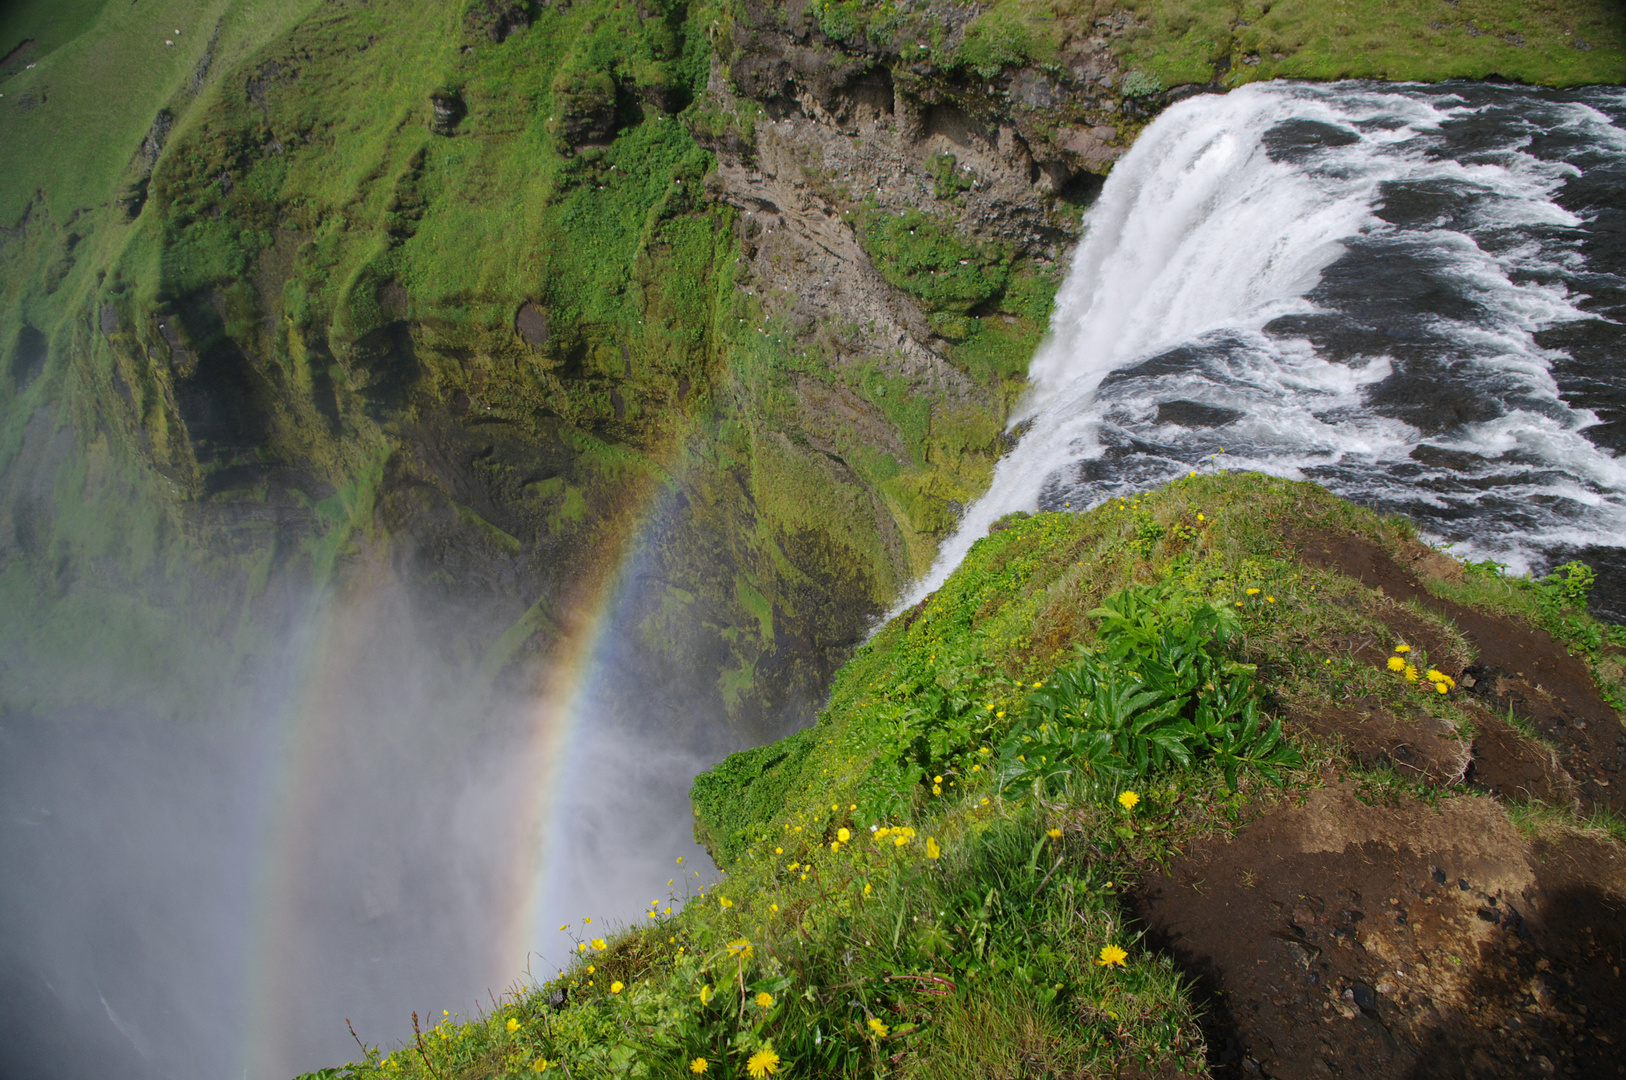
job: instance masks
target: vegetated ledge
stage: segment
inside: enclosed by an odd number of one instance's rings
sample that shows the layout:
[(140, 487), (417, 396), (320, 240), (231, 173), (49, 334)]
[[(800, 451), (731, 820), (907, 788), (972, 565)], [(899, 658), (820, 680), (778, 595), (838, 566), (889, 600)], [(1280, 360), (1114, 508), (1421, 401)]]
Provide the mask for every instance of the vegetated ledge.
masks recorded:
[(816, 726), (773, 745), (733, 756), (695, 782), (696, 829), (726, 873), (715, 888), (652, 909), (645, 923), (583, 942), (575, 965), (555, 979), (331, 1075), (501, 1076), (569, 1067), (569, 1075), (1195, 1076), (1344, 1074), (1371, 1077), (1604, 1073), (1626, 1031), (1618, 975), (1626, 931), (1613, 915), (1626, 901), (1622, 824), (1626, 634), (1584, 614), (1589, 572), (1574, 564), (1541, 581), (1504, 578), (1493, 564), (1465, 565), (1419, 543), (1407, 522), (1377, 517), (1314, 486), (1247, 474), (1193, 474), (1163, 488), (1081, 514), (1016, 515), (996, 526), (938, 592), (882, 629), (842, 670)]

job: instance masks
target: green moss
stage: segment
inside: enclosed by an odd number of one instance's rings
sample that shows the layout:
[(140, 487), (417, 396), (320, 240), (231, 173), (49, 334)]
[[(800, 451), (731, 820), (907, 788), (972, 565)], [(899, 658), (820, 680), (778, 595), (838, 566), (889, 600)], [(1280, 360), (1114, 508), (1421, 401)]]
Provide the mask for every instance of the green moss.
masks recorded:
[(892, 284), (918, 298), (930, 311), (965, 313), (1001, 295), (1008, 283), (1012, 254), (998, 247), (967, 244), (949, 224), (917, 210), (897, 215), (870, 210), (863, 215), (859, 232), (864, 246), (880, 273)]

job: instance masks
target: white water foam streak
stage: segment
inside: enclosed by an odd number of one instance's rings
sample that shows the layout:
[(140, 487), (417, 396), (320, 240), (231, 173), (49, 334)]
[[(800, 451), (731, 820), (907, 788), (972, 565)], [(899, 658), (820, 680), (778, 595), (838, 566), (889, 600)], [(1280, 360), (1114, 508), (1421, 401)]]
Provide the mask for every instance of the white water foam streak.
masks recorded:
[[(1486, 460), (1463, 476), (1433, 472), (1403, 499), (1450, 515), (1477, 498), (1473, 483), (1515, 461), (1531, 474), (1516, 497), (1594, 508), (1591, 522), (1547, 522), (1548, 533), (1597, 542), (1618, 524), (1626, 536), (1626, 473), (1620, 460), (1578, 434), (1598, 417), (1565, 404), (1536, 332), (1587, 315), (1552, 270), (1580, 259), (1574, 246), (1550, 241), (1583, 221), (1553, 197), (1578, 168), (1529, 154), (1531, 132), (1513, 131), (1500, 145), (1455, 159), (1444, 149), (1441, 125), (1473, 118), (1479, 109), (1450, 94), (1407, 93), (1354, 84), (1323, 87), (1269, 84), (1189, 99), (1163, 112), (1115, 167), (1085, 221), (1086, 233), (1058, 296), (1050, 334), (1030, 364), (1030, 390), (1012, 421), (1028, 428), (903, 605), (913, 604), (940, 584), (993, 522), (1012, 511), (1034, 511), (1045, 492), (1077, 490), (1098, 502), (1104, 485), (1140, 486), (1179, 474), (1223, 444), (1228, 465), (1293, 477), (1311, 475), (1352, 498), (1391, 503), (1419, 447), (1461, 451)], [(1383, 352), (1322, 357), (1309, 340), (1263, 330), (1276, 319), (1328, 314), (1309, 297), (1351, 246), (1375, 241), (1447, 282), (1453, 303), (1436, 321), (1453, 354), (1437, 361), (1494, 390), (1503, 414), (1490, 419), (1468, 414), (1450, 430), (1420, 431), (1405, 409), (1374, 409), (1370, 399), (1394, 373), (1425, 378)], [(1068, 487), (1066, 470), (1173, 431), (1161, 449), (1139, 449), (1133, 475)], [(1387, 196), (1398, 190), (1447, 193), (1436, 220), (1384, 221)], [(1174, 400), (1225, 413), (1223, 442), (1164, 420), (1157, 407)], [(1620, 133), (1594, 108), (1557, 105), (1562, 123), (1599, 131), (1598, 143), (1618, 142)], [(1269, 134), (1295, 123), (1312, 132), (1309, 152), (1271, 154)], [(1483, 548), (1505, 556), (1524, 539), (1492, 523)], [(1403, 313), (1428, 327), (1428, 307)]]

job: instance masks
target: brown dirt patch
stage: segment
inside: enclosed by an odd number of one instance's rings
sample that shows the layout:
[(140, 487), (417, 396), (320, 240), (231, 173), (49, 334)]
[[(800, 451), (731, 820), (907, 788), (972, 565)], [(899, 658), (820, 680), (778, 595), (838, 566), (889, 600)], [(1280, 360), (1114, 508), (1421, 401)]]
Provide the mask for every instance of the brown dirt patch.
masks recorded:
[[(1469, 678), (1457, 680), (1496, 712), (1505, 713), (1509, 707), (1557, 747), (1562, 766), (1575, 782), (1576, 794), (1585, 809), (1601, 806), (1626, 811), (1626, 734), (1620, 718), (1598, 694), (1585, 664), (1545, 631), (1521, 621), (1487, 613), (1436, 597), (1373, 540), (1319, 529), (1288, 529), (1287, 536), (1308, 566), (1338, 571), (1395, 600), (1416, 602), (1450, 621), (1477, 649), (1477, 661), (1462, 671)], [(1397, 607), (1389, 607), (1379, 618), (1401, 617)]]
[(1626, 985), (1616, 973), (1626, 951), (1626, 858), (1612, 842), (1573, 837), (1529, 843), (1490, 799), (1462, 795), (1434, 805), (1408, 798), (1370, 806), (1352, 784), (1311, 792), (1301, 805), (1280, 804), (1231, 838), (1204, 841), (1142, 884), (1135, 901), (1153, 944), (1169, 949), (1208, 994), (1211, 1064), (1218, 1076), (1478, 1077), (1624, 1074), (1615, 1048), (1626, 1045)]
[(1557, 807), (1574, 807), (1577, 803), (1574, 781), (1564, 769), (1553, 751), (1531, 740), (1501, 718), (1476, 704), (1470, 703), (1468, 707), (1476, 732), (1472, 747), (1472, 757), (1465, 779), (1469, 785), (1490, 794), (1520, 802), (1538, 801)]
[(1471, 763), (1471, 749), (1444, 720), (1423, 713), (1411, 719), (1401, 719), (1375, 701), (1363, 698), (1343, 707), (1306, 708), (1290, 704), (1286, 711), (1286, 726), (1289, 733), (1308, 734), (1325, 741), (1341, 741), (1352, 759), (1366, 767), (1391, 767), (1402, 777), (1444, 785), (1461, 782)]

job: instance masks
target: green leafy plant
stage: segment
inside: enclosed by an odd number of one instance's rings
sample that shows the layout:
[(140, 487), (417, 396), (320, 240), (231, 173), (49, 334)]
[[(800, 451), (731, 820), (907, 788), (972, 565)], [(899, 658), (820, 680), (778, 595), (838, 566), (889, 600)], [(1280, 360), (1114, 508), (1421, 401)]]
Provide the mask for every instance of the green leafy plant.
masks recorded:
[(1080, 650), (1078, 660), (1029, 694), (1027, 715), (1001, 747), (1001, 780), (1004, 785), (1030, 783), (1045, 791), (1065, 787), (1077, 777), (1129, 778), (1213, 760), (1235, 791), (1239, 769), (1248, 765), (1279, 783), (1279, 769), (1300, 763), (1298, 753), (1283, 739), (1279, 722), (1261, 718), (1251, 668), (1214, 651), (1237, 632), (1236, 615), (1205, 601), (1195, 604), (1182, 600), (1167, 586), (1132, 586), (1109, 597), (1090, 615), (1102, 619), (1099, 650)]

